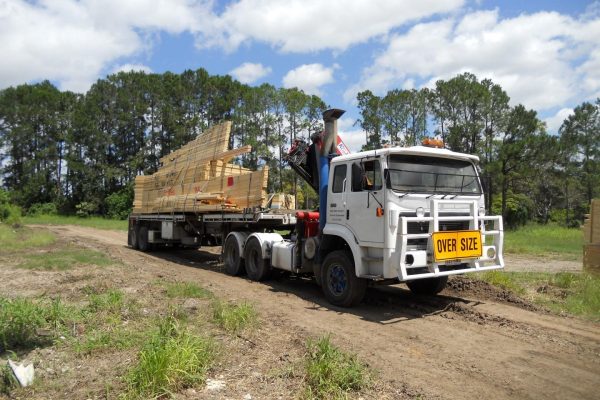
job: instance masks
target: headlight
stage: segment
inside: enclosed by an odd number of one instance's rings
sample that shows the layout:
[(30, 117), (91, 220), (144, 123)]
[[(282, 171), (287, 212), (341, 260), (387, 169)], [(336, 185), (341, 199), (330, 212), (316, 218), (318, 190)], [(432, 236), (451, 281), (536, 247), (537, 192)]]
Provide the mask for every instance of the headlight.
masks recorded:
[(479, 208), (478, 212), (479, 216), (485, 216), (486, 214), (485, 207), (479, 207)]
[(416, 210), (416, 216), (420, 218), (424, 217), (425, 213), (425, 211), (423, 207), (418, 207)]

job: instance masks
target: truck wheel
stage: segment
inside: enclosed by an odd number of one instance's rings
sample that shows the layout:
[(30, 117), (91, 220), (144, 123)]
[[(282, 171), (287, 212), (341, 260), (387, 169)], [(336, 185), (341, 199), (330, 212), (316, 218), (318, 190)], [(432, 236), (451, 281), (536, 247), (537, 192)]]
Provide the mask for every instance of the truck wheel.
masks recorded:
[(262, 249), (259, 241), (255, 238), (252, 238), (246, 242), (245, 249), (245, 268), (249, 278), (255, 281), (262, 281), (268, 278), (271, 271), (271, 269), (268, 264), (268, 260), (263, 259), (262, 254)]
[(244, 260), (241, 256), (239, 248), (239, 244), (236, 235), (231, 235), (226, 238), (223, 250), (223, 256), (226, 273), (233, 276), (236, 276), (241, 274), (245, 271)]
[(147, 252), (152, 250), (152, 244), (148, 242), (148, 228), (144, 226), (143, 226), (139, 228), (138, 235), (138, 241), (137, 239), (139, 250), (140, 250), (144, 252)]
[(367, 281), (357, 277), (352, 256), (346, 251), (341, 250), (332, 252), (326, 256), (321, 269), (321, 273), (322, 289), (328, 301), (336, 306), (349, 307), (354, 306), (360, 303), (364, 297), (367, 286)]
[(435, 295), (442, 291), (446, 286), (448, 280), (448, 276), (441, 276), (443, 277), (430, 278), (407, 281), (406, 283), (412, 293), (420, 295)]
[(137, 229), (138, 228), (134, 227), (129, 230), (128, 237), (128, 244), (131, 248), (135, 249), (139, 249), (138, 242), (138, 238)]

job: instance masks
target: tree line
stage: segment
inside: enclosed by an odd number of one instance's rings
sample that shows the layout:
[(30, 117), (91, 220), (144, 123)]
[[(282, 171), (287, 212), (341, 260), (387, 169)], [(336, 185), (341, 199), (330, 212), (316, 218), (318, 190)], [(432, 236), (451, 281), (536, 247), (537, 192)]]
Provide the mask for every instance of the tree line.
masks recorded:
[[(53, 207), (64, 213), (79, 212), (124, 217), (131, 207), (133, 179), (139, 174), (151, 174), (157, 170), (160, 158), (184, 144), (208, 127), (225, 119), (234, 121), (230, 147), (251, 144), (254, 150), (238, 160), (246, 167), (254, 168), (264, 165), (271, 167), (269, 190), (296, 193), (298, 206), (303, 207), (315, 193), (286, 166), (282, 156), (296, 138), (306, 139), (322, 129), (321, 114), (327, 107), (319, 97), (308, 95), (297, 89), (285, 89), (266, 84), (256, 87), (244, 85), (228, 76), (212, 76), (204, 69), (180, 73), (149, 74), (142, 72), (121, 72), (97, 81), (84, 95), (60, 90), (47, 81), (0, 90), (0, 142), (2, 185), (8, 190), (12, 202), (27, 210)], [(360, 118), (357, 122), (365, 133), (365, 150), (386, 145), (416, 145), (426, 136), (439, 136), (453, 150), (480, 155), (488, 209), (502, 213), (511, 225), (535, 219), (543, 223), (553, 219), (566, 224), (574, 224), (581, 219), (591, 198), (599, 195), (600, 173), (600, 101), (581, 104), (563, 124), (558, 135), (548, 135), (536, 112), (521, 105), (511, 106), (509, 96), (500, 86), (487, 79), (479, 81), (474, 75), (466, 73), (447, 80), (439, 80), (432, 89), (410, 90), (392, 90), (380, 97), (367, 90), (357, 95)]]
[(511, 106), (508, 94), (497, 84), (488, 79), (479, 80), (472, 73), (464, 73), (448, 80), (438, 80), (433, 88), (388, 91), (384, 96), (377, 96), (367, 89), (357, 95), (360, 118), (356, 121), (365, 132), (365, 149), (378, 148), (385, 145), (417, 145), (425, 136), (436, 136), (442, 139), (450, 150), (479, 155), (481, 162), (481, 174), (486, 196), (486, 208), (496, 214), (502, 214), (509, 226), (519, 225), (533, 219), (545, 224), (551, 220), (570, 226), (578, 225), (587, 211), (591, 199), (600, 195), (600, 98), (593, 103), (585, 102), (575, 108), (574, 113), (564, 121), (557, 135), (548, 135), (545, 124), (539, 119), (535, 110), (531, 110), (520, 104)]

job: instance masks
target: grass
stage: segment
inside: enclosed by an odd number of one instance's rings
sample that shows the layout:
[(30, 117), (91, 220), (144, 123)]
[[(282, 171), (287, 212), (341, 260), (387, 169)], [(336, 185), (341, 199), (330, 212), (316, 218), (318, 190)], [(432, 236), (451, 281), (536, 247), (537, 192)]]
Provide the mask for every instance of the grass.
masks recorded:
[(38, 247), (41, 247), (53, 244), (56, 240), (56, 238), (52, 233), (48, 232), (33, 230), (25, 227), (19, 228), (13, 228), (7, 225), (0, 223), (0, 253), (10, 252)]
[(505, 231), (505, 239), (504, 248), (506, 253), (511, 254), (520, 254), (533, 255), (543, 257), (551, 257), (557, 259), (572, 260), (577, 261), (582, 259), (583, 234), (580, 229), (567, 228), (552, 224), (544, 225), (531, 224), (514, 231)]
[(134, 332), (121, 328), (109, 329), (104, 330), (100, 329), (93, 330), (75, 342), (74, 347), (75, 352), (80, 355), (90, 355), (105, 352), (112, 352), (131, 348), (137, 345), (146, 332)]
[(371, 383), (372, 375), (367, 365), (358, 360), (357, 355), (345, 353), (332, 344), (329, 335), (316, 340), (309, 340), (307, 345), (308, 349), (306, 364), (306, 397), (310, 399), (346, 399), (350, 392), (356, 392), (368, 388)]
[(66, 249), (59, 249), (44, 253), (36, 254), (30, 254), (25, 256), (25, 260), (19, 264), (20, 268), (40, 270), (66, 270), (71, 268), (76, 265), (86, 265), (105, 266), (115, 264), (112, 260), (104, 254), (97, 251), (86, 249), (80, 249), (68, 248)]
[(190, 282), (175, 282), (173, 283), (168, 283), (166, 289), (166, 295), (171, 298), (210, 298), (214, 296), (210, 291)]
[(237, 304), (231, 304), (216, 299), (213, 303), (213, 321), (222, 328), (228, 332), (233, 333), (239, 332), (249, 327), (256, 326), (258, 319), (258, 315), (255, 309), (252, 305), (247, 303)]
[(50, 342), (57, 334), (62, 332), (69, 321), (75, 317), (72, 309), (64, 305), (60, 299), (49, 301), (34, 301), (24, 298), (9, 299), (0, 297), (0, 353), (17, 348), (30, 348)]
[(131, 398), (156, 398), (168, 395), (184, 388), (204, 383), (207, 372), (212, 365), (217, 353), (216, 344), (211, 338), (195, 335), (180, 326), (178, 321), (172, 317), (167, 317), (160, 324), (158, 329), (143, 347), (139, 354), (138, 362), (127, 375), (128, 393), (126, 397)]
[(75, 225), (95, 228), (99, 229), (116, 230), (126, 231), (128, 228), (128, 220), (116, 220), (98, 217), (83, 218), (75, 216), (51, 215), (41, 215), (39, 216), (26, 216), (22, 219), (24, 224), (53, 225)]
[(491, 271), (477, 275), (477, 277), (489, 283), (512, 291), (528, 298), (538, 304), (542, 305), (559, 314), (568, 314), (580, 316), (591, 320), (600, 321), (600, 277), (584, 273), (573, 273), (565, 272), (556, 274), (552, 273), (530, 272), (510, 272)]

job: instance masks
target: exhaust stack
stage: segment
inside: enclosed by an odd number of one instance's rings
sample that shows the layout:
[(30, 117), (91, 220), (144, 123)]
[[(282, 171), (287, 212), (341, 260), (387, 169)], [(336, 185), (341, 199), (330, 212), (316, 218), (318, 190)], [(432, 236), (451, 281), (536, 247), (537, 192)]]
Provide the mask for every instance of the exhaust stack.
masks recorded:
[(346, 111), (339, 109), (330, 109), (323, 112), (323, 118), (325, 126), (318, 157), (319, 167), (319, 231), (321, 234), (326, 223), (327, 207), (327, 199), (329, 175), (329, 163), (331, 158), (336, 155), (337, 137), (337, 121)]

